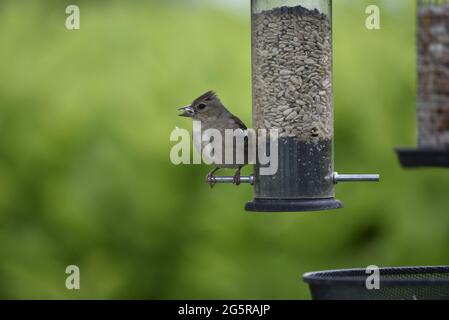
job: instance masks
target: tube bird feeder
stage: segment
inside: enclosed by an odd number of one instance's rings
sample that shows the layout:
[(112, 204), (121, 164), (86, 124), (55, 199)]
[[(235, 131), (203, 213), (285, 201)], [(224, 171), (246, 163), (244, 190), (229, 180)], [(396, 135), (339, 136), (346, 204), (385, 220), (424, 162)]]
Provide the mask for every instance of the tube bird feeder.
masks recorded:
[(449, 167), (449, 0), (437, 0), (423, 1), (419, 0), (417, 12), (417, 49), (418, 81), (417, 104), (418, 140), (418, 149), (398, 148), (397, 152), (401, 163), (404, 167)]
[[(241, 181), (254, 185), (254, 200), (246, 204), (245, 209), (249, 211), (262, 212), (296, 212), (328, 210), (342, 208), (342, 203), (335, 198), (334, 187), (338, 182), (369, 181), (379, 181), (379, 175), (341, 175), (334, 172), (333, 143), (334, 130), (333, 121), (332, 46), (332, 0), (251, 0), (251, 8), (252, 50), (253, 126), (256, 131), (264, 130), (276, 130), (278, 134), (278, 171), (270, 176), (261, 174), (263, 166), (258, 162), (253, 175)], [(213, 183), (226, 183), (232, 181), (227, 177), (213, 177)]]

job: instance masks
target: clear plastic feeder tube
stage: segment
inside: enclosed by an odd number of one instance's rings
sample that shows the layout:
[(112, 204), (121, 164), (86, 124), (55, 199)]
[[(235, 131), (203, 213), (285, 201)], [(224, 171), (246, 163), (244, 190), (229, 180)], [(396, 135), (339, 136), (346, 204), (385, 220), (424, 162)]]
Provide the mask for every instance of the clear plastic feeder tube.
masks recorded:
[(419, 144), (420, 148), (449, 150), (449, 32), (449, 1), (445, 0), (428, 0), (426, 1), (418, 1), (418, 84), (417, 110), (419, 129)]
[(255, 200), (247, 205), (247, 211), (301, 211), (305, 205), (304, 210), (317, 210), (337, 208), (341, 206), (340, 202), (334, 199), (333, 160), (333, 110), (332, 87), (332, 0), (252, 0), (252, 74), (253, 96), (253, 125), (255, 129), (277, 129), (279, 136), (279, 168), (275, 175), (261, 175), (258, 164), (255, 169)]

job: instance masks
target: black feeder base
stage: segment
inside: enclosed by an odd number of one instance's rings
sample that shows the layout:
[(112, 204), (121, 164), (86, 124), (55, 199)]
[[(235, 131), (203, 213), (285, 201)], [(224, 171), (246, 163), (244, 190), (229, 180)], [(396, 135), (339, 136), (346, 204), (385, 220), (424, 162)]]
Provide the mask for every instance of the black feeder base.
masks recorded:
[(397, 148), (396, 151), (398, 155), (401, 165), (406, 168), (431, 167), (449, 167), (449, 150), (418, 149), (404, 148)]
[(248, 202), (245, 206), (245, 211), (256, 212), (306, 212), (321, 211), (337, 209), (342, 208), (343, 204), (338, 200), (334, 198), (322, 199), (307, 199), (303, 200), (281, 199), (259, 199), (255, 198), (252, 202)]

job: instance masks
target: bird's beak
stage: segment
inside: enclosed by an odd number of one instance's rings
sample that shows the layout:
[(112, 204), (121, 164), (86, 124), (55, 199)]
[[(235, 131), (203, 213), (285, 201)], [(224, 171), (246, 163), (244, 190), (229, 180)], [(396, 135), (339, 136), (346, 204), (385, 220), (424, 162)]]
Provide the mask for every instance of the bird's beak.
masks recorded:
[(193, 117), (195, 113), (195, 112), (192, 106), (190, 105), (177, 109), (182, 112), (179, 116), (186, 117)]

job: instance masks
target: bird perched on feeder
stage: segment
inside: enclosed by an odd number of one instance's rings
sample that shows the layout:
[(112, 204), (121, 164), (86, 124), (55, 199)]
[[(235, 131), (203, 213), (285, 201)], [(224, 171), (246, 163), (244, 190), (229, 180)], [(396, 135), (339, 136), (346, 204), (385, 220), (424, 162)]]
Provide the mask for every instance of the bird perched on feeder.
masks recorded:
[[(200, 121), (202, 130), (214, 129), (217, 130), (221, 133), (223, 144), (225, 143), (225, 130), (230, 129), (235, 130), (239, 129), (246, 131), (247, 129), (246, 125), (237, 117), (230, 112), (222, 103), (217, 95), (214, 91), (208, 91), (196, 99), (189, 105), (179, 109), (182, 113), (178, 116), (189, 117), (193, 120)], [(220, 164), (214, 163), (215, 168), (208, 173), (206, 177), (206, 181), (212, 188), (214, 184), (214, 174), (219, 170), (223, 168), (233, 168), (237, 170), (233, 178), (233, 183), (238, 186), (240, 183), (240, 172), (242, 167), (248, 163), (247, 151), (248, 149), (248, 139), (245, 137), (243, 146), (244, 150), (236, 149), (240, 146), (234, 141), (232, 148), (233, 156), (233, 162), (229, 163), (221, 162)], [(201, 141), (201, 144), (196, 143), (196, 147), (200, 154), (204, 147), (213, 141), (210, 141)], [(242, 164), (236, 162), (236, 151), (243, 152), (244, 161)], [(226, 151), (226, 146), (223, 149), (223, 158)]]

